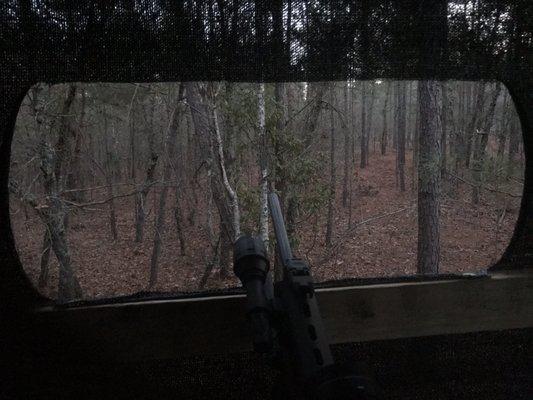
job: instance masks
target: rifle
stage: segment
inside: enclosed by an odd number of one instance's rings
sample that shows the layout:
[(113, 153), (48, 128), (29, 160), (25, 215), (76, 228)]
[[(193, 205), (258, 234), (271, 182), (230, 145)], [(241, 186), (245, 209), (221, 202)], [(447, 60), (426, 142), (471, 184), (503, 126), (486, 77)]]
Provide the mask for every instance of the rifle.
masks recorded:
[(252, 333), (252, 339), (255, 351), (262, 354), (279, 355), (283, 360), (284, 374), (295, 388), (303, 388), (301, 395), (308, 399), (322, 400), (329, 399), (345, 400), (374, 399), (374, 391), (368, 379), (358, 374), (352, 368), (335, 363), (326, 336), (315, 293), (313, 280), (309, 266), (305, 261), (293, 256), (286, 230), (278, 197), (275, 193), (270, 193), (268, 197), (269, 208), (275, 235), (278, 261), (283, 270), (283, 277), (279, 282), (273, 283), (269, 270), (270, 264), (266, 248), (260, 237), (242, 236), (234, 243), (234, 272), (241, 281), (247, 295), (247, 315)]

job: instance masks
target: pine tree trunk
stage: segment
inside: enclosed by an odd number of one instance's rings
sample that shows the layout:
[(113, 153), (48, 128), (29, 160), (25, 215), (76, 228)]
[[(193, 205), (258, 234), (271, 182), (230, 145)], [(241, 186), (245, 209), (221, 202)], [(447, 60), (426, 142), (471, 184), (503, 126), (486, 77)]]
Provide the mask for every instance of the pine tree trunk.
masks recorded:
[(390, 82), (387, 81), (386, 84), (387, 86), (386, 91), (383, 108), (382, 110), (383, 120), (383, 126), (381, 138), (381, 153), (382, 155), (386, 155), (387, 147), (387, 138), (388, 134), (387, 129), (387, 121), (388, 117), (387, 112), (387, 108), (389, 103), (390, 87)]
[(361, 130), (360, 153), (360, 168), (365, 169), (368, 163), (367, 144), (366, 117), (366, 84), (364, 81), (360, 84), (362, 85), (361, 94)]
[(368, 81), (371, 87), (370, 92), (370, 101), (368, 109), (366, 113), (366, 117), (367, 121), (366, 122), (367, 126), (366, 143), (365, 145), (367, 157), (367, 166), (369, 161), (370, 147), (369, 145), (372, 137), (373, 147), (373, 151), (375, 154), (375, 140), (376, 136), (372, 130), (373, 120), (373, 115), (375, 99), (375, 85), (373, 81)]
[(420, 99), (418, 93), (418, 86), (420, 82), (419, 80), (417, 83), (417, 98), (416, 102), (415, 123), (414, 129), (413, 152), (412, 170), (411, 177), (411, 190), (415, 192), (417, 185), (417, 179), (419, 160), (419, 151), (420, 129)]
[[(331, 248), (333, 231), (334, 215), (335, 191), (336, 180), (335, 167), (335, 125), (334, 110), (332, 106), (330, 106), (330, 179), (328, 203), (328, 207), (326, 231), (326, 239), (325, 237), (326, 248)], [(331, 105), (333, 105), (334, 99), (334, 85), (331, 88)]]
[[(343, 124), (344, 138), (344, 169), (343, 180), (342, 203), (343, 207), (348, 207), (349, 193), (348, 183), (350, 175), (350, 168), (351, 164), (350, 159), (350, 134), (349, 129), (347, 124)], [(348, 82), (344, 82), (344, 118), (347, 118), (348, 114)]]
[(396, 125), (397, 135), (397, 151), (396, 155), (397, 159), (397, 172), (400, 191), (405, 192), (405, 164), (406, 130), (406, 84), (403, 80), (396, 84), (397, 94), (397, 121)]
[(434, 81), (418, 81), (418, 92), (420, 111), (419, 151), (418, 174), (418, 246), (417, 271), (421, 274), (434, 274), (439, 272), (440, 250), (440, 223), (439, 218), (440, 174), (440, 147), (439, 140), (441, 133), (438, 115), (439, 111), (438, 103), (438, 84)]

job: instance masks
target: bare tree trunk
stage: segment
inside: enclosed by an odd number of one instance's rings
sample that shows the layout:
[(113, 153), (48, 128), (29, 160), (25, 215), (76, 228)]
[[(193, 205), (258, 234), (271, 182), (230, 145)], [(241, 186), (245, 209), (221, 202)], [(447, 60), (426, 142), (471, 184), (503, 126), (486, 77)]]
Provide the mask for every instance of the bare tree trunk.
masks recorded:
[(208, 190), (206, 194), (208, 204), (207, 207), (207, 218), (205, 228), (209, 241), (212, 253), (211, 255), (206, 253), (205, 258), (206, 265), (203, 277), (198, 285), (202, 288), (211, 272), (218, 255), (218, 245), (214, 237), (212, 209), (214, 180), (213, 173), (213, 147), (210, 130), (210, 116), (209, 105), (200, 98), (200, 91), (205, 89), (200, 87), (201, 83), (187, 82), (183, 82), (187, 104), (189, 107), (195, 134), (197, 149), (203, 151), (202, 158), (207, 170), (207, 180)]
[(356, 140), (357, 136), (356, 131), (356, 120), (355, 105), (355, 101), (356, 97), (354, 92), (355, 90), (354, 86), (352, 86), (350, 91), (351, 97), (350, 105), (351, 123), (351, 138), (352, 136), (351, 145), (351, 154), (353, 166), (354, 170), (356, 166)]
[[(283, 151), (281, 137), (284, 127), (285, 122), (283, 117), (285, 105), (283, 95), (283, 83), (277, 82), (274, 87), (274, 97), (276, 108), (276, 119), (275, 134), (272, 138), (272, 145), (274, 161), (272, 169), (273, 175), (272, 184), (275, 190), (279, 192), (282, 207), (284, 207), (288, 192), (287, 180), (285, 170), (281, 167), (284, 163)], [(306, 142), (311, 143), (311, 137), (305, 129), (309, 129), (309, 125), (315, 126), (314, 116), (308, 116), (304, 126), (304, 135)]]
[[(304, 123), (304, 132), (306, 136), (305, 145), (309, 146), (313, 140), (314, 134), (317, 128), (320, 115), (323, 108), (323, 100), (328, 84), (321, 82), (310, 84), (309, 85), (307, 100), (312, 103)], [(276, 82), (276, 89), (277, 91), (279, 86), (283, 85)], [(281, 101), (280, 96), (276, 95), (276, 100)]]
[(456, 130), (454, 139), (455, 161), (454, 169), (456, 174), (460, 174), (460, 166), (464, 161), (466, 150), (466, 142), (467, 116), (470, 112), (469, 103), (470, 103), (469, 96), (469, 87), (467, 86), (467, 82), (462, 82), (460, 85), (459, 105), (458, 109), (459, 129)]
[(503, 161), (505, 149), (507, 141), (508, 133), (510, 122), (512, 115), (510, 108), (510, 98), (507, 92), (505, 91), (503, 92), (504, 100), (501, 112), (500, 123), (500, 128), (497, 135), (498, 139), (498, 145), (496, 161), (499, 165)]
[[(406, 105), (406, 150), (409, 149), (413, 150), (415, 137), (414, 131), (411, 126), (413, 110), (412, 103), (413, 105), (413, 92), (412, 87), (414, 82), (409, 80), (409, 84), (406, 83), (406, 100), (407, 98)], [(408, 98), (407, 96), (408, 93)]]
[[(233, 237), (231, 227), (232, 223), (231, 212), (228, 211), (228, 207), (224, 203), (226, 202), (224, 192), (217, 189), (215, 193), (222, 193), (222, 195), (216, 195), (215, 199), (219, 213), (220, 218), (219, 225), (219, 247), (220, 277), (225, 278), (229, 273), (231, 266), (231, 258)], [(231, 115), (225, 116), (221, 115), (221, 123), (223, 135), (225, 163), (229, 182), (235, 182), (234, 169), (233, 167), (236, 161), (236, 157), (237, 135), (235, 129), (235, 122)], [(225, 86), (224, 101), (230, 103), (233, 101), (234, 89), (234, 83), (230, 82), (226, 82)]]
[(325, 243), (326, 243), (326, 248), (330, 249), (332, 244), (333, 227), (334, 219), (335, 188), (336, 181), (335, 166), (335, 122), (333, 105), (335, 98), (334, 90), (336, 86), (332, 85), (331, 89), (330, 122), (330, 184), (328, 202), (328, 208)]
[(182, 211), (181, 213), (182, 207), (180, 199), (181, 197), (181, 192), (178, 186), (175, 191), (174, 219), (176, 231), (178, 238), (180, 246), (180, 251), (182, 256), (186, 255), (186, 244), (183, 232)]
[(145, 182), (142, 184), (141, 189), (136, 196), (135, 230), (135, 242), (139, 243), (143, 241), (143, 237), (145, 221), (145, 207), (148, 195), (153, 184), (154, 176), (158, 161), (159, 155), (155, 147), (155, 131), (153, 122), (154, 116), (154, 103), (151, 108), (151, 113), (150, 122), (148, 125), (149, 132), (148, 133), (149, 160), (147, 165)]
[[(343, 180), (342, 203), (343, 207), (347, 207), (349, 198), (349, 188), (348, 182), (350, 175), (350, 168), (351, 164), (350, 157), (350, 134), (348, 125), (343, 123), (344, 139), (344, 171)], [(347, 80), (344, 84), (344, 121), (348, 116), (348, 83)]]
[(113, 157), (117, 156), (113, 153), (109, 144), (109, 139), (113, 140), (114, 144), (116, 140), (114, 131), (110, 136), (108, 130), (108, 122), (106, 106), (104, 105), (102, 112), (104, 122), (104, 126), (106, 158), (105, 168), (99, 168), (99, 165), (95, 160), (94, 163), (101, 171), (104, 176), (107, 188), (107, 195), (110, 200), (108, 204), (109, 210), (109, 223), (111, 234), (114, 241), (118, 238), (118, 234), (116, 222), (116, 210), (114, 198), (115, 194), (114, 189), (114, 167)]
[(241, 233), (240, 228), (240, 212), (238, 196), (236, 190), (231, 185), (228, 179), (225, 164), (225, 158), (224, 156), (222, 139), (219, 125), (217, 109), (213, 106), (212, 111), (213, 128), (217, 147), (219, 167), (221, 172), (223, 185), (227, 192), (230, 199), (233, 216), (233, 229), (234, 233), (233, 240), (237, 240)]
[(109, 205), (109, 221), (110, 229), (113, 240), (118, 240), (118, 233), (116, 219), (116, 210), (115, 203), (113, 199), (115, 195), (113, 184), (110, 180), (107, 181), (108, 191), (108, 197), (110, 198)]
[(472, 176), (475, 185), (472, 188), (472, 202), (477, 205), (479, 202), (480, 190), (480, 186), (482, 183), (482, 172), (484, 165), (486, 148), (492, 125), (496, 103), (501, 91), (501, 86), (499, 82), (497, 82), (491, 97), (486, 115), (485, 116), (483, 125), (480, 130), (476, 132), (476, 136), (474, 139), (474, 150), (472, 166)]
[[(45, 192), (48, 193), (46, 205), (38, 204), (33, 195), (23, 194), (17, 188), (17, 184), (10, 181), (10, 190), (15, 192), (19, 196), (21, 200), (27, 202), (37, 213), (45, 225), (46, 229), (49, 234), (49, 243), (59, 263), (58, 301), (62, 303), (82, 298), (82, 290), (74, 273), (70, 257), (70, 253), (66, 235), (66, 218), (64, 205), (57, 192), (57, 182), (53, 171), (54, 153), (44, 139), (39, 144), (41, 155), (41, 168), (43, 173)], [(45, 269), (40, 270), (44, 281), (48, 273), (48, 263), (46, 263)], [(48, 246), (47, 242), (44, 246)]]
[[(41, 289), (47, 286), (49, 275), (49, 262), (51, 246), (51, 239), (50, 234), (45, 222), (45, 230), (43, 236), (43, 241), (40, 262), (40, 272), (38, 282), (38, 287)], [(32, 110), (37, 126), (37, 135), (43, 135), (42, 131), (43, 125), (43, 114), (42, 116), (43, 107), (40, 100), (40, 94), (43, 88), (39, 85), (35, 85), (31, 90), (32, 94)], [(24, 203), (24, 208), (26, 211), (26, 203)]]
[[(272, 187), (279, 193), (282, 210), (285, 214), (285, 220), (287, 224), (287, 232), (290, 241), (293, 228), (294, 219), (289, 217), (289, 208), (288, 203), (292, 204), (296, 201), (291, 197), (291, 189), (286, 170), (282, 167), (285, 163), (284, 151), (281, 138), (284, 132), (285, 118), (284, 119), (286, 106), (284, 96), (284, 83), (276, 82), (274, 86), (274, 96), (277, 109), (276, 110), (277, 118), (274, 139), (272, 145), (274, 160), (272, 167), (273, 174)], [(308, 85), (308, 101), (312, 101), (311, 106), (312, 110), (309, 113), (304, 123), (304, 139), (307, 146), (311, 145), (318, 122), (318, 117), (312, 114), (318, 114), (322, 108), (323, 88), (322, 84)], [(276, 256), (274, 260), (274, 278), (276, 281), (281, 280), (283, 271)], [(310, 93), (316, 91), (316, 93)]]
[(45, 232), (43, 236), (43, 241), (40, 262), (40, 272), (38, 282), (38, 287), (41, 289), (45, 288), (48, 284), (49, 272), (49, 262), (51, 246), (51, 241), (50, 234), (47, 228), (45, 228)]
[[(63, 187), (64, 167), (70, 155), (71, 145), (70, 140), (72, 136), (70, 130), (70, 124), (67, 119), (76, 93), (76, 85), (68, 85), (67, 94), (62, 107), (58, 130), (58, 138), (53, 149), (48, 144), (44, 135), (42, 136), (39, 147), (41, 162), (41, 170), (44, 182), (43, 186), (48, 198), (47, 211), (40, 214), (45, 224), (51, 247), (54, 252), (59, 263), (59, 275), (58, 298), (60, 302), (81, 298), (82, 294), (81, 288), (72, 268), (66, 232), (66, 210), (63, 201), (60, 197)], [(43, 262), (40, 268), (48, 269), (48, 262)], [(47, 275), (47, 271), (43, 271), (43, 275)], [(57, 124), (52, 124), (53, 129)]]
[(133, 111), (134, 106), (139, 85), (135, 85), (135, 89), (130, 102), (127, 119), (129, 127), (129, 136), (130, 160), (129, 167), (130, 171), (130, 176), (134, 185), (136, 182), (136, 163), (135, 154), (136, 150), (135, 135), (135, 121)]
[(388, 136), (387, 127), (387, 118), (388, 120), (387, 109), (389, 100), (390, 90), (390, 82), (387, 81), (385, 84), (386, 84), (386, 92), (382, 111), (383, 119), (383, 126), (381, 138), (381, 153), (382, 155), (386, 155), (387, 147), (387, 134)]
[[(232, 186), (228, 178), (225, 160), (222, 137), (216, 105), (216, 88), (213, 83), (208, 83), (201, 87), (194, 83), (186, 82), (185, 86), (187, 101), (190, 108), (195, 130), (199, 138), (199, 144), (204, 150), (209, 149), (208, 155), (205, 158), (210, 176), (209, 180), (213, 196), (216, 201), (223, 224), (225, 225), (226, 208), (231, 209), (231, 233), (228, 232), (230, 240), (236, 240), (240, 235), (240, 211), (237, 191)], [(206, 270), (205, 274), (209, 274), (214, 265), (213, 263), (219, 259), (217, 254), (207, 264)], [(213, 171), (213, 162), (215, 158), (218, 165), (218, 179), (214, 179), (212, 175)], [(218, 251), (220, 240), (216, 241), (212, 240), (212, 248)], [(228, 196), (226, 197), (218, 191), (219, 183)], [(224, 271), (220, 271), (222, 276)], [(202, 100), (199, 99), (201, 94)], [(225, 206), (227, 201), (228, 207)], [(224, 230), (229, 231), (225, 227)]]
[(74, 273), (71, 262), (70, 253), (66, 236), (65, 216), (61, 201), (57, 198), (51, 200), (52, 206), (49, 212), (48, 229), (50, 230), (52, 247), (60, 266), (59, 274), (58, 301), (63, 302), (82, 298), (82, 290)]
[(366, 126), (366, 84), (364, 81), (360, 84), (362, 85), (361, 94), (361, 128), (360, 159), (360, 169), (366, 168), (368, 161), (367, 143), (368, 143), (367, 137)]
[(259, 153), (258, 157), (261, 177), (260, 180), (260, 218), (259, 229), (261, 237), (266, 247), (268, 244), (268, 237), (269, 233), (268, 224), (268, 180), (267, 178), (268, 174), (267, 157), (268, 153), (265, 122), (265, 86), (263, 82), (258, 85), (258, 92), (257, 96), (258, 104), (259, 146)]
[(373, 120), (373, 112), (375, 100), (375, 85), (373, 81), (368, 81), (371, 87), (370, 94), (370, 103), (368, 109), (366, 113), (367, 123), (366, 146), (367, 160), (367, 166), (368, 164), (368, 160), (370, 152), (369, 147), (370, 149), (369, 143), (370, 145), (370, 139), (372, 136), (373, 146), (373, 151), (375, 154), (375, 140), (376, 136), (372, 130)]
[(448, 118), (448, 92), (447, 87), (445, 82), (442, 82), (440, 85), (442, 95), (441, 114), (441, 163), (440, 167), (441, 179), (444, 179), (445, 177), (447, 166), (447, 140)]
[[(161, 253), (161, 248), (165, 222), (165, 213), (166, 201), (168, 190), (167, 182), (171, 179), (174, 164), (175, 150), (179, 127), (182, 114), (181, 102), (183, 101), (183, 92), (184, 88), (183, 83), (180, 83), (176, 103), (170, 125), (168, 129), (165, 146), (166, 150), (163, 171), (163, 180), (164, 184), (159, 198), (159, 202), (155, 226), (154, 239), (150, 265), (149, 288), (153, 287), (157, 282), (159, 257)], [(181, 230), (178, 228), (178, 235), (180, 242), (182, 256), (185, 252), (185, 245), (184, 240), (181, 234)], [(180, 195), (176, 192), (176, 198)], [(177, 221), (177, 228), (179, 225), (179, 221)]]
[(485, 97), (485, 82), (479, 82), (477, 83), (474, 109), (472, 110), (471, 117), (466, 133), (467, 134), (466, 147), (464, 157), (465, 166), (468, 168), (470, 167), (470, 161), (472, 153), (472, 149), (474, 138), (476, 135), (476, 130), (479, 125), (480, 118), (482, 113)]
[(418, 273), (425, 274), (438, 273), (440, 257), (440, 225), (439, 218), (440, 174), (440, 148), (439, 139), (441, 134), (438, 114), (438, 84), (434, 81), (418, 81), (418, 91), (420, 110), (419, 154), (418, 175), (418, 246), (417, 269)]
[(416, 188), (416, 186), (419, 161), (419, 152), (420, 130), (420, 99), (418, 93), (418, 86), (420, 82), (418, 80), (417, 85), (417, 98), (416, 102), (415, 123), (414, 129), (413, 152), (412, 170), (411, 177), (411, 188), (413, 192)]
[(397, 159), (397, 172), (400, 191), (405, 192), (405, 153), (406, 131), (406, 85), (404, 81), (396, 83), (397, 95), (397, 121), (396, 125), (397, 135), (397, 151), (396, 155)]
[[(72, 156), (70, 162), (70, 167), (67, 172), (67, 178), (66, 187), (69, 189), (83, 189), (84, 185), (83, 174), (81, 160), (81, 150), (83, 134), (82, 134), (85, 117), (85, 112), (86, 100), (85, 89), (81, 89), (81, 104), (80, 115), (78, 119), (78, 123), (76, 129), (70, 129), (72, 135), (75, 142)], [(67, 197), (71, 200), (78, 202), (83, 202), (85, 199), (85, 192), (82, 190), (76, 190), (68, 193)]]
[[(199, 289), (203, 289), (205, 286), (214, 266), (219, 263), (218, 256), (219, 254), (218, 249), (220, 240), (223, 236), (219, 234), (219, 241), (215, 240), (215, 236), (213, 226), (213, 202), (214, 198), (213, 193), (213, 188), (215, 185), (210, 163), (208, 167), (208, 191), (207, 196), (208, 198), (206, 226), (209, 240), (212, 250), (212, 256), (210, 259), (208, 254), (205, 255), (205, 269), (199, 283)], [(211, 151), (213, 151), (212, 146), (212, 140), (211, 143)]]
[(521, 138), (520, 136), (521, 132), (518, 118), (515, 116), (513, 116), (510, 124), (509, 145), (507, 165), (507, 175), (513, 175), (515, 168), (516, 156), (519, 150), (519, 146)]

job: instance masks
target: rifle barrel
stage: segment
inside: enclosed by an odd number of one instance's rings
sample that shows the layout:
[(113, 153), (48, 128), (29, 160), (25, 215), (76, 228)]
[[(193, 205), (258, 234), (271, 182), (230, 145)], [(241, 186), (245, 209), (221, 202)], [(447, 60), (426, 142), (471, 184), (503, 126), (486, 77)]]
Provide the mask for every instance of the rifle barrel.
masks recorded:
[(278, 254), (281, 262), (284, 266), (287, 265), (288, 261), (293, 258), (292, 251), (289, 242), (281, 209), (279, 199), (277, 193), (270, 193), (268, 197), (268, 202), (273, 225), (276, 238)]

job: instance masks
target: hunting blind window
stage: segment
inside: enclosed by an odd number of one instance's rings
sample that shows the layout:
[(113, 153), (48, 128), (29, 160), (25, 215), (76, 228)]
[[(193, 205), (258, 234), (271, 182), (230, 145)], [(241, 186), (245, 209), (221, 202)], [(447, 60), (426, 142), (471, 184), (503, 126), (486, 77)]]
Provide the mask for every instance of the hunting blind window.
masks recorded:
[(293, 83), (233, 83), (227, 82), (34, 84), (20, 106), (13, 139), (10, 178), (10, 213), (17, 249), (27, 275), (42, 294), (63, 302), (79, 299), (107, 298), (141, 292), (179, 292), (206, 291), (240, 286), (232, 271), (232, 243), (241, 233), (263, 234), (273, 255), (272, 234), (265, 202), (267, 190), (279, 193), (294, 253), (308, 261), (317, 282), (347, 279), (476, 272), (495, 264), (509, 243), (519, 212), (524, 175), (524, 155), (520, 124), (511, 97), (502, 83), (481, 81), (400, 81), (378, 80)]

